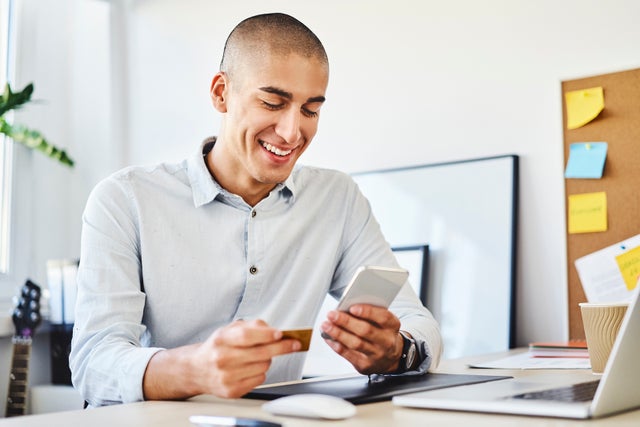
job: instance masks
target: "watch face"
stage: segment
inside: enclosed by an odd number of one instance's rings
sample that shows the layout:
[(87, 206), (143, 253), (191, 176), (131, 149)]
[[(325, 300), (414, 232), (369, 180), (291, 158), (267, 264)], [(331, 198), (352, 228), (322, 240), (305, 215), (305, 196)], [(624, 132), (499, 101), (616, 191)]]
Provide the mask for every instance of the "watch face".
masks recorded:
[(415, 344), (412, 343), (409, 348), (407, 353), (406, 362), (406, 369), (409, 369), (413, 364), (415, 359), (416, 353), (416, 348)]

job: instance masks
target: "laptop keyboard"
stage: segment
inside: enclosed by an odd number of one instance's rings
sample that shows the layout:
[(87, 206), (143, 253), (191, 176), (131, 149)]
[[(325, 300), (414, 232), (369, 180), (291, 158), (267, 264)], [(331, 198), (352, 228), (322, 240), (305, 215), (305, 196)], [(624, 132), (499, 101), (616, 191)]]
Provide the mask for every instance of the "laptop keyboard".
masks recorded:
[(546, 400), (569, 402), (583, 402), (593, 400), (596, 390), (598, 386), (599, 380), (576, 384), (569, 386), (550, 389), (534, 392), (530, 392), (512, 396), (515, 399), (523, 399)]

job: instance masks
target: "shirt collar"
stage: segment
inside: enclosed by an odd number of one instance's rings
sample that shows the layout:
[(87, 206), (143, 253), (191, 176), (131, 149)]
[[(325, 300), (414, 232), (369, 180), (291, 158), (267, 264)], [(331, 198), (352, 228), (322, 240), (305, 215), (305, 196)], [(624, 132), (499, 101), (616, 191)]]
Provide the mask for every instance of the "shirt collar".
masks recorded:
[(282, 191), (283, 195), (292, 202), (295, 201), (296, 189), (294, 176), (296, 171), (297, 165), (292, 172), (282, 185), (280, 183), (278, 188), (277, 186), (276, 189)]
[(186, 160), (187, 166), (187, 175), (192, 189), (193, 199), (195, 207), (199, 207), (213, 201), (217, 195), (221, 193), (221, 188), (212, 177), (206, 165), (204, 157), (211, 149), (215, 141), (215, 137), (204, 139), (197, 151)]
[[(209, 137), (204, 140), (194, 154), (186, 160), (187, 164), (187, 173), (193, 194), (194, 207), (198, 207), (210, 203), (218, 196), (226, 192), (212, 176), (207, 167), (205, 157), (211, 150), (216, 141), (216, 137)], [(282, 183), (277, 185), (272, 192), (281, 192), (283, 197), (291, 202), (295, 200), (296, 187), (294, 182), (295, 168), (293, 173)]]

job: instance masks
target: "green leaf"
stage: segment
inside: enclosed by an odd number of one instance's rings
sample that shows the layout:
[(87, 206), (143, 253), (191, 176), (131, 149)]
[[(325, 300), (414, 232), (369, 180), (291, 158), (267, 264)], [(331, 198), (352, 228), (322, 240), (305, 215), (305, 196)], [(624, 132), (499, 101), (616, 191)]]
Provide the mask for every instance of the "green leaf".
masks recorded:
[(34, 88), (32, 83), (30, 83), (21, 91), (14, 93), (10, 86), (7, 82), (2, 96), (0, 99), (0, 116), (2, 116), (8, 111), (19, 108), (25, 104), (30, 101)]
[(70, 167), (74, 167), (74, 161), (62, 150), (49, 143), (38, 131), (31, 130), (21, 125), (13, 125), (7, 122), (3, 117), (5, 113), (11, 110), (19, 108), (30, 101), (34, 88), (31, 82), (19, 92), (13, 92), (8, 82), (0, 99), (0, 133), (4, 134), (16, 141), (30, 148), (39, 150), (49, 157), (55, 159), (64, 164)]
[(65, 151), (58, 148), (49, 143), (38, 131), (31, 130), (21, 125), (10, 125), (4, 118), (0, 117), (0, 133), (4, 134), (11, 138), (16, 142), (20, 143), (30, 148), (38, 150), (42, 152), (49, 157), (55, 159), (64, 164), (70, 167), (74, 167), (74, 161), (69, 157)]

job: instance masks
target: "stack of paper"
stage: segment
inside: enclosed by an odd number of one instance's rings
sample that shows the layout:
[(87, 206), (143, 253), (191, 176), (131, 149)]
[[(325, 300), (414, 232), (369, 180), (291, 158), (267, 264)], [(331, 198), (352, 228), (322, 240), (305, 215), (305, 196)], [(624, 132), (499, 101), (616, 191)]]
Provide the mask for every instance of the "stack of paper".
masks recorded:
[(469, 364), (469, 367), (474, 368), (497, 369), (590, 369), (590, 359), (579, 357), (534, 357), (527, 351), (526, 351), (495, 360), (484, 362)]
[(586, 341), (584, 340), (571, 340), (564, 342), (538, 342), (530, 343), (529, 348), (529, 353), (532, 357), (577, 358), (589, 358)]

